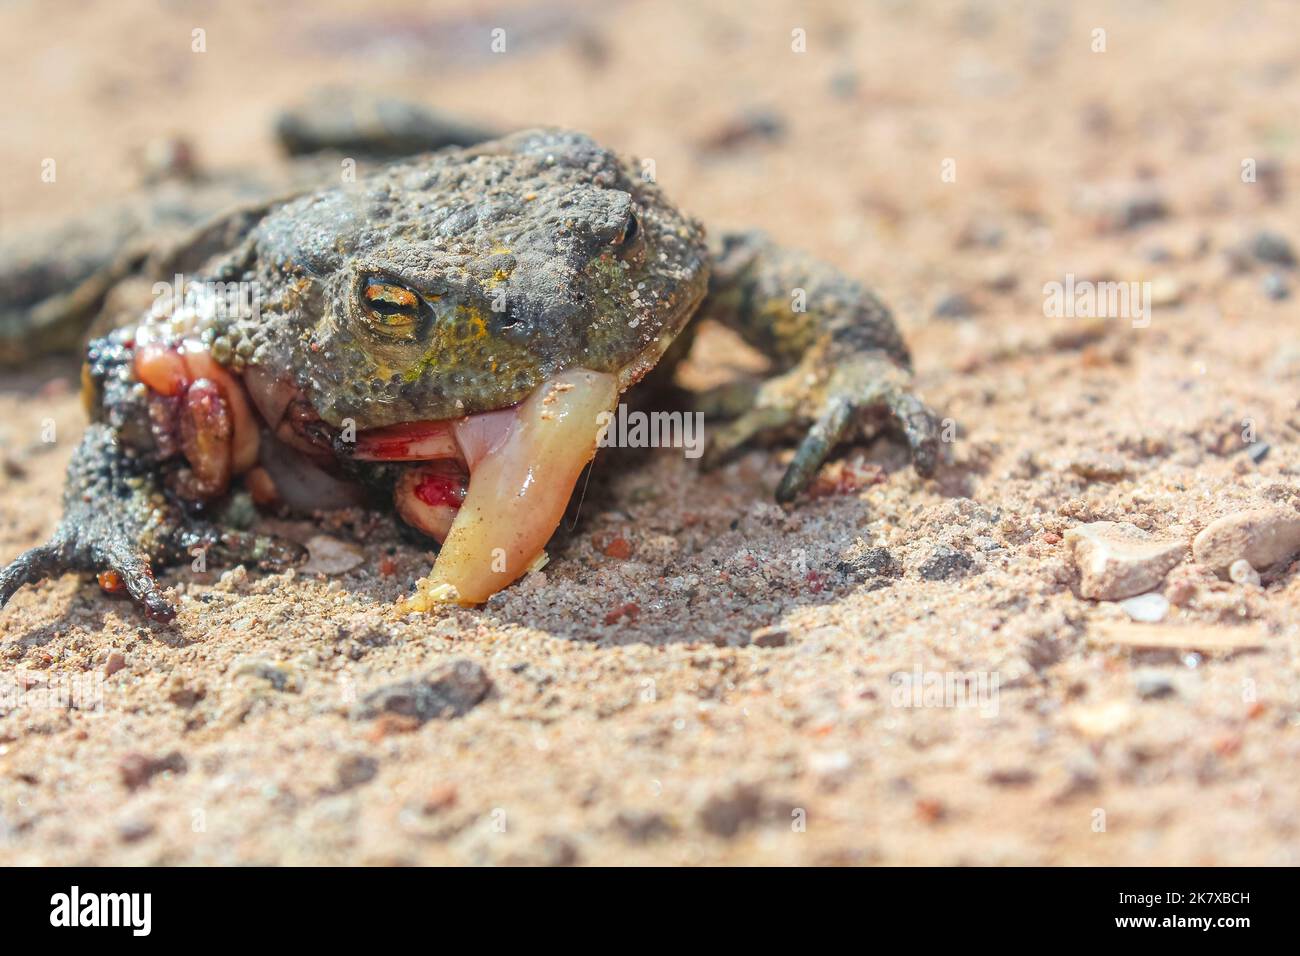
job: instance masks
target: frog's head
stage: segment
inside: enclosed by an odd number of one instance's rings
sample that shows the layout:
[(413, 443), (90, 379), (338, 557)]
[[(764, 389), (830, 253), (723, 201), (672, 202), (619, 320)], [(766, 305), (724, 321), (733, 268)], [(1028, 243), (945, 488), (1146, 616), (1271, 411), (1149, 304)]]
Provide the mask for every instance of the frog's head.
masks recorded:
[(360, 181), (289, 204), (268, 218), (260, 228), (259, 261), (273, 263), (285, 292), (275, 361), (293, 369), (304, 394), (325, 420), (335, 425), (350, 419), (361, 430), (413, 421), (449, 419), (519, 403), (542, 383), (569, 369), (582, 368), (615, 374), (624, 388), (651, 368), (700, 303), (708, 278), (702, 229), (668, 203), (654, 183), (583, 134), (546, 130), (523, 132), (479, 147), (438, 154), (384, 170)]
[(261, 297), (268, 307), (246, 337), (254, 348), (246, 381), (270, 425), (282, 430), (289, 393), (301, 396), (334, 431), (333, 451), (354, 460), (401, 463), (394, 502), (406, 521), (445, 541), (437, 563), (412, 606), (427, 606), (427, 599), (479, 602), (534, 566), (560, 519), (579, 474), (598, 446), (601, 424), (622, 391), (652, 368), (695, 310), (707, 289), (707, 261), (701, 228), (675, 210), (648, 179), (582, 134), (544, 130), (520, 133), (479, 147), (437, 154), (387, 169), (358, 182), (288, 204), (263, 220), (254, 238), (259, 277), (274, 293)]

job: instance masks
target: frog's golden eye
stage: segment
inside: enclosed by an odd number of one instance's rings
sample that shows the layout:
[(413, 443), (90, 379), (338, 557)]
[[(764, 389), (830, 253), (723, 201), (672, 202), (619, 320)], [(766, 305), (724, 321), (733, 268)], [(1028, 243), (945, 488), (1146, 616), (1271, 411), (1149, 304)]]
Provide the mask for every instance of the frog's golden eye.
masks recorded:
[(638, 253), (642, 246), (642, 232), (638, 216), (633, 212), (629, 217), (623, 228), (613, 241), (617, 255), (623, 258), (628, 258)]
[(365, 280), (361, 293), (363, 307), (372, 328), (378, 333), (395, 338), (413, 338), (416, 334), (423, 307), (423, 301), (418, 294), (400, 285), (378, 278), (370, 278)]

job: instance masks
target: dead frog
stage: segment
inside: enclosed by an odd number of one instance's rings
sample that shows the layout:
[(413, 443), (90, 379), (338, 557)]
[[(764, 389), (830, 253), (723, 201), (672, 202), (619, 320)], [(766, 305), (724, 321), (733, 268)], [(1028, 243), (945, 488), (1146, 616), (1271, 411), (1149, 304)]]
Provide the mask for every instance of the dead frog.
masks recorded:
[[(64, 516), (51, 541), (22, 554), (0, 574), (0, 604), (22, 586), (64, 571), (94, 571), (105, 590), (126, 591), (151, 618), (166, 621), (177, 613), (153, 576), (153, 567), (186, 560), (200, 548), (214, 560), (282, 567), (301, 556), (297, 545), (222, 525), (220, 505), (236, 481), (258, 502), (304, 512), (355, 504), (378, 488), (407, 523), (442, 543), (435, 565), (406, 606), (422, 611), (440, 602), (479, 604), (537, 564), (598, 441), (599, 427), (624, 391), (684, 353), (691, 319), (719, 319), (772, 359), (778, 373), (754, 389), (736, 418), (714, 430), (705, 464), (717, 464), (758, 437), (803, 436), (776, 494), (780, 502), (795, 498), (839, 441), (887, 417), (906, 438), (918, 473), (932, 473), (940, 449), (937, 418), (908, 390), (910, 358), (887, 309), (867, 289), (832, 268), (752, 234), (724, 235), (711, 251), (702, 230), (627, 163), (579, 132), (535, 130), (391, 165), (351, 184), (268, 205), (261, 214), (242, 213), (228, 243), (141, 320), (91, 342), (83, 371), (84, 397), (92, 421), (68, 469)], [(806, 311), (792, 308), (793, 290), (804, 290)]]

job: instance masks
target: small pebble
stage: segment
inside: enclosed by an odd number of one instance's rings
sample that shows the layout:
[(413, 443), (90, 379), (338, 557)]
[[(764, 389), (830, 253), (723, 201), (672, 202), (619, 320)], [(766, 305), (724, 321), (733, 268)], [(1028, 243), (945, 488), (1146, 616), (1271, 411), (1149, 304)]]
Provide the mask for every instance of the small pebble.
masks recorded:
[(866, 580), (893, 578), (899, 576), (901, 570), (890, 551), (882, 547), (870, 547), (847, 557), (838, 564), (837, 570), (846, 575)]
[(1258, 464), (1266, 458), (1271, 450), (1270, 444), (1266, 442), (1256, 441), (1247, 446), (1247, 454), (1254, 463)]
[(1079, 593), (1085, 598), (1100, 600), (1117, 600), (1146, 593), (1159, 586), (1167, 574), (1184, 556), (1187, 546), (1181, 541), (1159, 540), (1132, 525), (1114, 522), (1094, 522), (1069, 529), (1065, 534), (1065, 542), (1071, 547), (1080, 575)]
[(1132, 620), (1147, 623), (1154, 623), (1163, 620), (1167, 615), (1170, 605), (1168, 600), (1158, 592), (1151, 592), (1126, 599), (1120, 603), (1120, 607)]
[(119, 762), (118, 768), (122, 781), (128, 789), (133, 791), (147, 784), (155, 776), (161, 773), (170, 771), (174, 774), (186, 773), (188, 766), (186, 760), (179, 751), (173, 751), (160, 758), (155, 758), (136, 752), (125, 755)]
[(1264, 277), (1261, 283), (1261, 287), (1265, 295), (1271, 300), (1278, 301), (1287, 299), (1291, 293), (1283, 276), (1277, 272), (1269, 272)]
[(246, 585), (248, 580), (247, 569), (241, 564), (222, 572), (219, 579), (216, 589), (226, 592), (236, 591)]
[(645, 843), (671, 836), (676, 832), (676, 828), (668, 818), (656, 811), (623, 810), (615, 819), (615, 826), (628, 841), (635, 843)]
[(459, 659), (427, 676), (386, 685), (366, 694), (352, 714), (352, 719), (373, 719), (384, 713), (412, 717), (421, 724), (433, 719), (449, 719), (462, 716), (483, 701), (493, 688), (493, 682), (481, 665), (468, 659)]
[(1019, 276), (1014, 267), (1000, 262), (994, 262), (985, 268), (982, 279), (983, 286), (991, 291), (999, 293), (1008, 293), (1015, 290), (1019, 282)]
[(1161, 192), (1154, 184), (1147, 182), (1111, 182), (1105, 184), (1090, 186), (1081, 191), (1076, 202), (1080, 210), (1094, 220), (1098, 229), (1108, 232), (1128, 230), (1147, 223), (1165, 218), (1170, 211)]
[(760, 108), (748, 110), (735, 116), (714, 129), (700, 141), (700, 146), (707, 151), (728, 151), (758, 143), (779, 141), (786, 133), (785, 119), (778, 113), (769, 109)]
[(785, 629), (773, 626), (756, 629), (750, 635), (751, 643), (756, 646), (769, 648), (786, 646), (789, 642), (789, 634)]
[(917, 799), (914, 803), (914, 810), (917, 817), (921, 822), (928, 824), (934, 824), (943, 820), (947, 813), (945, 805), (939, 799), (926, 797)]
[(1250, 248), (1255, 258), (1261, 261), (1290, 268), (1295, 266), (1296, 260), (1294, 252), (1287, 238), (1278, 233), (1268, 230), (1261, 230), (1251, 239)]
[(632, 555), (632, 546), (622, 535), (614, 538), (604, 547), (603, 552), (605, 556), (613, 558), (617, 560), (628, 560)]
[(957, 237), (956, 244), (957, 248), (975, 248), (994, 249), (1001, 246), (1005, 237), (1005, 230), (997, 224), (985, 219), (978, 219), (970, 222), (962, 228)]
[(1176, 694), (1176, 689), (1171, 679), (1165, 674), (1155, 671), (1141, 671), (1134, 675), (1134, 684), (1137, 695), (1144, 700), (1165, 698)]
[(1035, 773), (1030, 767), (1006, 767), (992, 769), (986, 776), (986, 781), (991, 784), (997, 786), (1016, 787), (1029, 785), (1037, 778)]
[(934, 581), (959, 577), (971, 572), (974, 567), (974, 561), (968, 554), (945, 546), (935, 549), (919, 568), (919, 572), (924, 579)]
[(300, 569), (305, 573), (320, 573), (328, 575), (341, 574), (358, 566), (364, 561), (364, 554), (361, 549), (354, 545), (325, 535), (315, 535), (306, 544), (310, 559)]
[(336, 766), (336, 776), (339, 788), (343, 790), (348, 790), (368, 782), (378, 775), (379, 767), (378, 761), (366, 755), (355, 754), (342, 757)]
[(109, 677), (126, 667), (126, 660), (124, 655), (119, 651), (112, 651), (108, 656), (104, 668), (105, 677)]
[(434, 786), (425, 798), (421, 811), (427, 816), (431, 816), (452, 808), (456, 805), (458, 798), (458, 788), (453, 784), (446, 783)]
[(146, 838), (154, 832), (156, 828), (153, 822), (136, 819), (123, 822), (118, 827), (119, 839), (125, 843), (134, 843)]
[(635, 621), (640, 616), (640, 607), (635, 603), (630, 602), (615, 607), (606, 613), (603, 620), (606, 625), (611, 625), (621, 620)]
[(302, 690), (306, 682), (303, 675), (287, 664), (256, 657), (239, 659), (232, 665), (231, 672), (232, 679), (243, 678), (252, 678), (264, 681), (277, 691), (297, 693)]
[(1231, 564), (1228, 571), (1229, 579), (1236, 583), (1257, 586), (1261, 585), (1261, 579), (1257, 570), (1246, 559), (1239, 559)]
[(735, 785), (730, 791), (712, 796), (698, 810), (697, 816), (700, 826), (710, 834), (725, 838), (735, 837), (742, 829), (756, 822), (763, 814), (764, 802), (761, 790), (755, 785)]
[(960, 319), (969, 317), (978, 313), (979, 309), (964, 293), (954, 292), (943, 296), (936, 304), (932, 313), (935, 318), (946, 319)]
[(1166, 307), (1181, 304), (1184, 298), (1184, 287), (1178, 279), (1168, 276), (1161, 276), (1151, 282), (1151, 302), (1152, 306)]
[(1254, 569), (1268, 568), (1300, 552), (1300, 513), (1289, 507), (1276, 506), (1237, 512), (1217, 519), (1199, 533), (1192, 544), (1196, 561), (1223, 575), (1238, 559), (1244, 559)]

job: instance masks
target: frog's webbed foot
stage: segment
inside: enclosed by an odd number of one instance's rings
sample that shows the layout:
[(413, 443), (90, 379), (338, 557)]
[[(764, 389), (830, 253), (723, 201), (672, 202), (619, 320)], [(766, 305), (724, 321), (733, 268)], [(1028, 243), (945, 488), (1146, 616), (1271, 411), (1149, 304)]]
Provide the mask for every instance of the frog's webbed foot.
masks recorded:
[(21, 587), (67, 571), (96, 573), (101, 587), (109, 593), (127, 593), (147, 617), (164, 623), (175, 618), (176, 608), (154, 577), (154, 567), (211, 556), (216, 563), (246, 562), (273, 569), (287, 566), (303, 557), (300, 546), (270, 537), (222, 527), (190, 517), (180, 505), (163, 492), (159, 464), (125, 454), (113, 430), (99, 423), (90, 425), (70, 464), (64, 498), (64, 516), (49, 542), (24, 552), (0, 573), (0, 608)]
[(901, 432), (910, 449), (913, 467), (923, 478), (933, 475), (939, 459), (941, 427), (939, 417), (910, 390), (907, 374), (882, 353), (855, 356), (836, 365), (818, 402), (812, 421), (776, 491), (777, 501), (790, 502), (808, 485), (837, 444), (883, 419)]
[(838, 444), (887, 424), (900, 431), (910, 447), (916, 473), (930, 477), (938, 464), (940, 441), (940, 418), (911, 392), (908, 373), (883, 352), (856, 354), (835, 363), (830, 374), (817, 375), (812, 355), (793, 369), (766, 381), (754, 391), (750, 407), (714, 432), (704, 456), (704, 467), (714, 467), (731, 459), (757, 440), (793, 433), (803, 433), (796, 452), (776, 491), (776, 500), (788, 503), (807, 487)]

